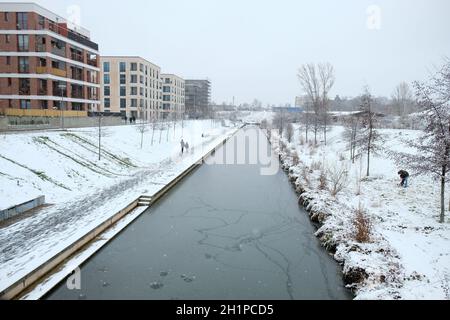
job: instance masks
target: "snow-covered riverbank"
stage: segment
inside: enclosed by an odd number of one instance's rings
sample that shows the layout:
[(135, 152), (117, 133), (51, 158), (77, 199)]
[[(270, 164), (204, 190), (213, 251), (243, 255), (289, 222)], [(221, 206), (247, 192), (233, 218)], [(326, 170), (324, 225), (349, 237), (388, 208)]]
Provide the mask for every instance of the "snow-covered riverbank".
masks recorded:
[[(333, 253), (336, 260), (342, 263), (346, 282), (355, 291), (357, 299), (450, 299), (450, 228), (448, 216), (444, 224), (439, 224), (439, 185), (429, 177), (411, 177), (411, 186), (406, 190), (398, 186), (399, 180), (396, 172), (400, 169), (383, 152), (372, 159), (372, 175), (368, 178), (364, 177), (365, 161), (352, 164), (342, 135), (344, 128), (335, 126), (330, 133), (327, 146), (321, 144), (315, 147), (300, 138), (299, 128), (295, 127), (296, 131), (291, 144), (284, 139), (280, 140), (277, 132), (272, 131), (273, 148), (280, 154), (283, 165), (288, 172), (300, 195), (300, 203), (306, 206), (310, 212), (312, 220), (320, 223), (320, 227), (316, 234), (324, 245)], [(372, 234), (370, 243), (359, 243), (354, 238), (355, 210), (361, 205), (372, 224)], [(403, 148), (401, 138), (415, 139), (419, 133), (414, 130), (379, 130), (385, 139), (384, 150), (399, 150)], [(348, 178), (342, 190), (335, 196), (331, 196), (329, 175), (343, 166), (348, 172)], [(325, 174), (327, 187), (321, 186), (320, 180), (321, 173)], [(294, 155), (296, 151), (299, 161), (296, 165)]]
[[(111, 127), (105, 128), (102, 140), (102, 159), (98, 162), (98, 150), (96, 146), (97, 128), (78, 129), (65, 132), (40, 132), (5, 135), (0, 137), (0, 201), (2, 209), (42, 193), (52, 205), (41, 209), (32, 215), (0, 229), (0, 291), (13, 283), (31, 270), (50, 258), (91, 229), (141, 195), (146, 194), (153, 194), (190, 166), (214, 146), (237, 129), (233, 127), (224, 127), (219, 123), (208, 121), (187, 121), (184, 128), (178, 125), (175, 132), (161, 131), (161, 144), (159, 129), (155, 133), (152, 147), (151, 142), (152, 130), (144, 134), (144, 147), (140, 150), (140, 134), (134, 126)], [(181, 137), (190, 144), (189, 152), (181, 156), (180, 147)]]

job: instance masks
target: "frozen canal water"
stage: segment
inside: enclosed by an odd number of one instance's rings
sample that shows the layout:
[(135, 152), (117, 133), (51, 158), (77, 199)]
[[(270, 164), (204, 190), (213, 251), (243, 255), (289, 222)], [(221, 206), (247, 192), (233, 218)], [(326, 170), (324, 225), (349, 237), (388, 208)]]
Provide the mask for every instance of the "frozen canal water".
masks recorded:
[[(177, 186), (165, 197), (143, 214), (81, 267), (81, 290), (68, 290), (64, 281), (49, 294), (46, 299), (350, 299), (350, 294), (343, 286), (340, 268), (319, 244), (313, 234), (315, 230), (304, 211), (297, 205), (297, 198), (285, 174), (280, 170), (274, 175), (260, 175), (260, 165), (215, 165), (202, 166)], [(239, 145), (238, 152), (245, 152), (245, 148)], [(242, 130), (237, 135), (242, 135), (246, 131)]]

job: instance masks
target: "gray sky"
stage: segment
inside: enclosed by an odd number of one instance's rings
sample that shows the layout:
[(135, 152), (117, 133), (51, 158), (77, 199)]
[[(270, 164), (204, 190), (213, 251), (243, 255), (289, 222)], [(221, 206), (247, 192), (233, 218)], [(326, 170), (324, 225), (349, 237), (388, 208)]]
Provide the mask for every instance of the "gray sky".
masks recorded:
[[(400, 81), (424, 80), (433, 66), (441, 64), (443, 56), (450, 56), (450, 0), (391, 0), (379, 1), (352, 0), (330, 1), (270, 0), (130, 0), (126, 1), (110, 0), (38, 0), (35, 2), (67, 18), (70, 6), (77, 5), (81, 10), (81, 24), (90, 30), (92, 39), (100, 45), (101, 55), (139, 55), (161, 66), (164, 72), (178, 74), (185, 78), (210, 78), (213, 85), (213, 100), (217, 102), (230, 101), (234, 95), (237, 102), (251, 101), (255, 98), (273, 104), (293, 102), (295, 96), (301, 93), (295, 72), (302, 63), (328, 61), (334, 65), (336, 72), (336, 83), (332, 94), (356, 96), (365, 84), (369, 85), (375, 95), (389, 95)], [(376, 5), (380, 10), (382, 20), (376, 19), (376, 11), (370, 11), (371, 20), (367, 11), (370, 5)], [(368, 28), (368, 18), (372, 22)]]

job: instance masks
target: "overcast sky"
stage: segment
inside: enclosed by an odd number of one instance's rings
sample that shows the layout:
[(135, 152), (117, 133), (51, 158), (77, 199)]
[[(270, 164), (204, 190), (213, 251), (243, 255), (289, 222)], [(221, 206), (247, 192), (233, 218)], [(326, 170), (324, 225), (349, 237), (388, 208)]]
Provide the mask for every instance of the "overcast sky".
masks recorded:
[(400, 81), (424, 80), (434, 65), (440, 65), (444, 56), (450, 56), (450, 0), (388, 0), (384, 1), (346, 0), (337, 1), (263, 0), (112, 0), (36, 0), (39, 4), (67, 18), (76, 4), (81, 10), (81, 25), (90, 30), (93, 41), (98, 42), (102, 55), (139, 55), (161, 66), (164, 72), (177, 74), (185, 78), (209, 78), (213, 85), (213, 100), (219, 103), (224, 101), (231, 102), (234, 95), (239, 103), (257, 98), (265, 103), (277, 104), (289, 102), (293, 103), (295, 96), (301, 93), (296, 74), (298, 68), (302, 63), (327, 61), (334, 65), (336, 73), (336, 82), (333, 93), (343, 96), (353, 96), (358, 94), (364, 85), (369, 85), (375, 95), (389, 95)]

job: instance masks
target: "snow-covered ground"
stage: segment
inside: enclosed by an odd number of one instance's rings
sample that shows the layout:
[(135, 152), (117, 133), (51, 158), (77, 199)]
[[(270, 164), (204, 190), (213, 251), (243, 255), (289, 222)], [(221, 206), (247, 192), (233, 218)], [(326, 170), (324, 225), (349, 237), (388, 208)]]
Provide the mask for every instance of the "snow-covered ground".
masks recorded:
[[(371, 159), (371, 178), (366, 178), (366, 159), (358, 160), (353, 164), (349, 161), (350, 155), (342, 135), (344, 128), (334, 126), (328, 136), (328, 146), (321, 144), (315, 148), (307, 143), (301, 144), (299, 129), (296, 125), (294, 140), (290, 143), (283, 139), (288, 148), (281, 150), (277, 132), (271, 133), (274, 148), (281, 153), (284, 164), (290, 171), (290, 175), (297, 185), (298, 192), (305, 191), (299, 198), (308, 205), (312, 219), (320, 222), (321, 226), (316, 235), (320, 238), (323, 244), (333, 251), (336, 259), (343, 264), (348, 283), (352, 283), (358, 299), (450, 299), (450, 212), (446, 211), (447, 217), (445, 224), (439, 224), (440, 194), (439, 184), (430, 177), (411, 176), (410, 187), (406, 190), (398, 186), (399, 182), (398, 172), (400, 168), (382, 152)], [(343, 190), (333, 197), (328, 189), (321, 190), (319, 184), (321, 170), (329, 177), (328, 169), (343, 167), (349, 171), (349, 177)], [(359, 243), (354, 240), (354, 228), (355, 210), (361, 204), (371, 221), (373, 228), (370, 243)], [(379, 131), (385, 139), (383, 146), (386, 150), (405, 150), (401, 139), (416, 139), (420, 131), (384, 129)], [(298, 165), (293, 165), (292, 158), (293, 150), (297, 151), (300, 161)], [(362, 176), (360, 192), (358, 186)]]
[[(102, 132), (101, 161), (98, 160), (98, 128), (75, 129), (64, 132), (53, 131), (0, 135), (0, 210), (45, 194), (47, 203), (53, 205), (41, 209), (36, 213), (7, 226), (0, 227), (0, 291), (7, 287), (78, 239), (141, 195), (152, 195), (190, 166), (214, 146), (234, 132), (236, 128), (208, 120), (203, 121), (186, 121), (183, 129), (178, 122), (174, 132), (172, 124), (170, 131), (157, 129), (154, 134), (150, 128), (144, 135), (143, 149), (140, 148), (141, 135), (136, 126), (105, 127)], [(181, 137), (190, 145), (189, 152), (182, 155), (180, 145)]]

